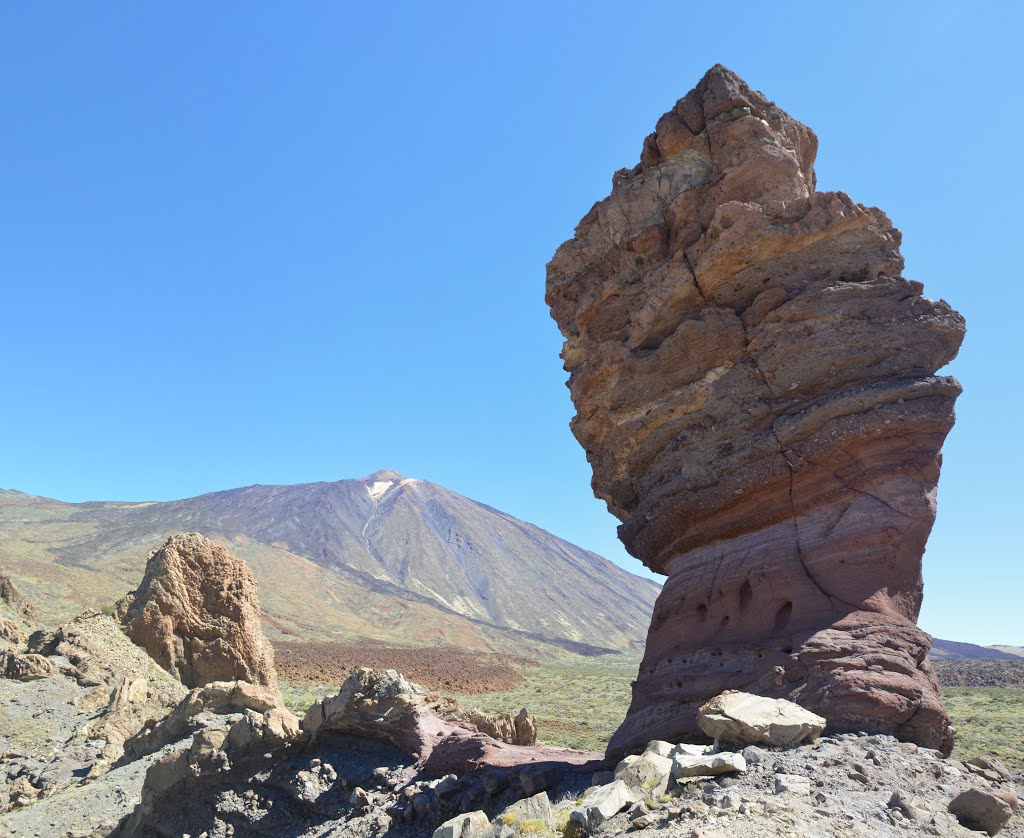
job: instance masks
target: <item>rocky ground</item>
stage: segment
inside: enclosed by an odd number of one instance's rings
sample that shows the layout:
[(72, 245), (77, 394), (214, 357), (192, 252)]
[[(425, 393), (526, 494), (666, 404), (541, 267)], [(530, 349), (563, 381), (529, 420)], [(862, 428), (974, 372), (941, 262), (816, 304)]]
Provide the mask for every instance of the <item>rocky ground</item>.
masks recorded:
[[(303, 836), (505, 838), (526, 834), (570, 838), (626, 832), (643, 836), (821, 836), (972, 835), (960, 820), (1015, 838), (1024, 837), (1024, 822), (1018, 814), (1004, 822), (1024, 793), (1024, 775), (982, 758), (965, 763), (884, 735), (824, 735), (790, 748), (750, 745), (713, 752), (712, 746), (653, 743), (641, 758), (630, 757), (612, 771), (595, 755), (501, 744), (434, 715), (443, 704), (394, 673), (363, 671), (352, 676), (336, 697), (317, 702), (299, 726), (263, 689), (239, 682), (196, 690), (169, 716), (126, 744), (126, 757), (112, 771), (0, 817), (0, 836), (116, 836), (126, 838), (181, 836)], [(59, 710), (51, 714), (54, 733), (73, 727)], [(816, 728), (806, 725), (798, 735), (815, 736)], [(38, 692), (30, 701), (61, 698)], [(25, 687), (40, 691), (43, 681)]]
[[(209, 600), (194, 605), (189, 617), (206, 629), (193, 635), (159, 626), (177, 645), (177, 671), (196, 673), (211, 649), (227, 661), (244, 658), (224, 672), (232, 678), (187, 688), (131, 641), (112, 616), (91, 612), (55, 629), (41, 628), (6, 599), (0, 605), (0, 646), (7, 675), (0, 678), (0, 838), (243, 838), (339, 838), (513, 838), (519, 834), (571, 838), (628, 832), (646, 836), (767, 836), (970, 835), (973, 829), (1024, 838), (1017, 796), (1024, 794), (1024, 773), (982, 756), (963, 762), (888, 736), (822, 733), (825, 719), (790, 703), (739, 693), (725, 693), (700, 708), (699, 730), (718, 745), (656, 742), (615, 765), (600, 754), (538, 745), (536, 721), (529, 713), (481, 712), (410, 681), (394, 670), (359, 668), (348, 674), (335, 694), (319, 697), (299, 717), (284, 705), (275, 674), (260, 685), (242, 679), (264, 655), (261, 637), (238, 642), (238, 631), (213, 619), (227, 607), (259, 613), (254, 591), (230, 603), (211, 581)], [(195, 562), (173, 573), (183, 578), (202, 565), (210, 576), (220, 564)], [(410, 664), (430, 669), (430, 658)]]
[[(617, 786), (615, 779), (598, 755), (483, 742), (451, 705), (410, 684), (396, 690), (363, 685), (357, 699), (319, 701), (301, 727), (266, 689), (244, 684), (213, 685), (191, 692), (172, 714), (151, 706), (150, 715), (164, 718), (111, 747), (113, 723), (124, 711), (116, 701), (97, 702), (88, 695), (118, 693), (106, 680), (101, 687), (78, 683), (127, 668), (145, 672), (152, 663), (124, 638), (110, 617), (89, 615), (62, 631), (64, 652), (89, 646), (91, 656), (75, 655), (78, 666), (59, 653), (49, 657), (56, 671), (48, 677), (23, 682), (0, 678), (0, 725), (7, 798), (27, 792), (15, 808), (0, 816), (1, 836), (292, 836), (431, 837), (446, 821), (469, 812), (481, 812), (468, 834), (508, 838), (516, 835), (573, 836), (626, 832), (653, 836), (768, 836), (971, 835), (948, 810), (950, 802), (969, 789), (1011, 801), (1024, 794), (1024, 772), (989, 771), (886, 736), (828, 735), (796, 748), (736, 747), (746, 770), (660, 782), (648, 777), (633, 785), (607, 816), (592, 814)], [(395, 707), (417, 710), (381, 733), (369, 719), (395, 718)], [(437, 734), (447, 745), (425, 755), (410, 753)], [(178, 696), (185, 691), (158, 669), (148, 675)], [(999, 834), (1024, 837), (1024, 822), (1015, 815)], [(382, 677), (373, 684), (406, 683), (396, 675)], [(434, 713), (447, 713), (454, 721), (438, 720)]]
[[(680, 789), (679, 797), (643, 805), (651, 811), (618, 814), (605, 825), (607, 832), (630, 828), (631, 818), (644, 817), (642, 834), (673, 836), (823, 836), (974, 835), (949, 813), (947, 805), (965, 790), (976, 789), (1016, 796), (1024, 794), (1024, 775), (1020, 771), (1012, 779), (993, 782), (978, 776), (959, 761), (943, 759), (939, 753), (896, 741), (893, 737), (846, 734), (834, 737), (824, 736), (814, 743), (788, 750), (770, 750), (750, 745), (741, 751), (746, 763), (746, 772), (692, 780)], [(1000, 834), (1008, 836), (1024, 836), (1024, 824), (1018, 814)]]

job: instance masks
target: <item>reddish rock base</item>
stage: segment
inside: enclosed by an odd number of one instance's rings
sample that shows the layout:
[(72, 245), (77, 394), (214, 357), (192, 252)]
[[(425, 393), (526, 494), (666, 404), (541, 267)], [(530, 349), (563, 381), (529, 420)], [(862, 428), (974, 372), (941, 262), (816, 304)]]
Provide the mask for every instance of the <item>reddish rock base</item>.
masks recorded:
[[(701, 741), (695, 711), (710, 696), (730, 688), (790, 699), (827, 718), (829, 732), (866, 731), (890, 734), (949, 754), (954, 734), (940, 699), (936, 676), (926, 657), (932, 638), (915, 625), (922, 595), (920, 558), (935, 516), (934, 492), (939, 470), (938, 446), (952, 422), (952, 398), (959, 389), (934, 378), (935, 387), (950, 386), (944, 410), (939, 397), (875, 407), (876, 421), (844, 435), (841, 421), (827, 422), (818, 433), (791, 448), (782, 445), (774, 477), (725, 510), (703, 516), (689, 536), (675, 537), (666, 515), (646, 535), (645, 547), (666, 558), (659, 562), (670, 574), (656, 606), (629, 713), (610, 745), (610, 756), (617, 758), (659, 737), (670, 741)], [(676, 515), (700, 515), (678, 503)]]

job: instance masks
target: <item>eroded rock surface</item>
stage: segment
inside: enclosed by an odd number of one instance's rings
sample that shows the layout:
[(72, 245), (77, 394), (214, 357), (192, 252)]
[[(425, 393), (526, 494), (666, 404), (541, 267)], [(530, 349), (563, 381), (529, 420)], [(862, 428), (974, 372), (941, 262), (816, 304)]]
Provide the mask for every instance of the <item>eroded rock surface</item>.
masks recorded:
[(34, 680), (47, 677), (52, 672), (52, 667), (49, 661), (43, 656), (30, 653), (24, 654), (8, 651), (0, 651), (0, 677), (4, 677), (22, 681)]
[(229, 554), (225, 548), (197, 533), (184, 533), (172, 537), (150, 557), (141, 587), (117, 604), (117, 617), (133, 641), (146, 649), (163, 668), (175, 675), (188, 687), (198, 687), (216, 681), (242, 681), (276, 687), (277, 679), (273, 661), (273, 650), (262, 631), (256, 580), (245, 562)]
[[(7, 820), (28, 803), (41, 819), (41, 812), (60, 812), (59, 819), (70, 831), (120, 815), (131, 808), (131, 797), (141, 786), (143, 770), (138, 767), (119, 771), (110, 780), (104, 779), (112, 764), (123, 756), (125, 742), (148, 720), (164, 716), (188, 691), (126, 637), (111, 616), (91, 612), (53, 630), (38, 629), (27, 640), (27, 652), (16, 657), (33, 660), (47, 676), (28, 680), (0, 679), (0, 834), (6, 834)], [(14, 834), (33, 834), (32, 830), (19, 831), (11, 825)], [(63, 834), (45, 827), (41, 834)], [(84, 790), (96, 786), (94, 797)], [(92, 818), (101, 808), (106, 816)]]
[[(442, 702), (430, 692), (392, 670), (359, 669), (350, 675), (336, 695), (313, 703), (300, 726), (284, 708), (268, 706), (275, 696), (243, 684), (215, 684), (192, 692), (176, 710), (126, 745), (126, 758), (164, 748), (148, 769), (139, 804), (117, 833), (121, 838), (205, 833), (259, 835), (429, 836), (443, 822), (465, 813), (485, 809), (492, 814), (543, 791), (575, 797), (601, 762), (600, 756), (557, 748), (519, 747), (490, 738), (465, 722), (445, 720), (436, 714)], [(544, 808), (535, 800), (529, 811)]]
[(358, 668), (348, 677), (337, 694), (317, 701), (310, 706), (302, 721), (302, 730), (313, 739), (327, 735), (357, 736), (386, 743), (414, 757), (426, 775), (437, 777), (468, 772), (482, 766), (512, 766), (530, 762), (560, 762), (566, 765), (580, 764), (593, 760), (595, 755), (565, 749), (536, 746), (536, 728), (526, 713), (519, 714), (521, 740), (532, 739), (519, 745), (489, 734), (471, 719), (488, 720), (500, 736), (502, 725), (494, 725), (494, 718), (475, 711), (466, 712), (394, 671)]
[(536, 721), (524, 707), (514, 716), (510, 713), (490, 714), (475, 708), (463, 708), (453, 701), (448, 708), (443, 701), (438, 714), (449, 721), (460, 721), (472, 725), (480, 732), (496, 740), (519, 746), (529, 746), (537, 743), (537, 732)]
[(882, 211), (855, 203), (844, 192), (815, 192), (815, 134), (718, 65), (656, 125), (635, 168), (615, 173), (611, 195), (594, 206), (548, 265), (547, 300), (566, 340), (563, 355), (577, 414), (571, 425), (593, 467), (593, 489), (622, 521), (619, 534), (630, 551), (668, 579), (658, 600), (628, 716), (609, 746), (613, 757), (638, 749), (649, 739), (693, 739), (698, 706), (726, 688), (791, 699), (828, 719), (829, 729), (886, 732), (948, 752), (953, 736), (927, 656), (931, 638), (915, 625), (922, 597), (921, 556), (934, 519), (941, 444), (953, 423), (958, 381), (933, 374), (955, 356), (964, 334), (964, 319), (944, 302), (922, 297), (922, 285), (901, 276), (900, 234)]

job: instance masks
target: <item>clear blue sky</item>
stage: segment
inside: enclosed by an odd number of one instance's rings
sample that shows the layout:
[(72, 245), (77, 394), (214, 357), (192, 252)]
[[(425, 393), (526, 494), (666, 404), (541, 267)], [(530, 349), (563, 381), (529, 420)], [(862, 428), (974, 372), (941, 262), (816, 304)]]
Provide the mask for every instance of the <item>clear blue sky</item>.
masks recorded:
[(1022, 8), (1015, 3), (584, 3), (432, 4), (250, 3), (6, 3), (0, 9), (0, 283), (0, 333), (5, 347), (0, 408), (0, 486), (63, 499), (169, 499), (253, 483), (290, 483), (360, 476), (383, 467), (435, 481), (519, 516), (640, 571), (615, 540), (614, 521), (591, 495), (589, 467), (567, 428), (572, 409), (558, 356), (561, 340), (543, 302), (545, 262), (595, 200), (607, 195), (613, 170), (634, 164), (653, 122), (715, 62), (725, 63), (819, 133), (818, 185), (882, 207), (903, 231), (908, 274), (967, 315), (969, 336), (952, 370), (967, 387), (946, 449), (937, 523), (926, 558), (925, 628), (942, 637), (982, 643), (1024, 643), (1021, 478), (1020, 316)]

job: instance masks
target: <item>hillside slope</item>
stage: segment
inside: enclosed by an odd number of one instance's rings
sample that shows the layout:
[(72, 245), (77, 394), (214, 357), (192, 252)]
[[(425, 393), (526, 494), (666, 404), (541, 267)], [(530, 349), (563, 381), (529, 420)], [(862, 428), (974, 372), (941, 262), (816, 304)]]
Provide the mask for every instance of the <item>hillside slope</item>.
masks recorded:
[(996, 646), (987, 647), (969, 643), (939, 639), (935, 638), (928, 656), (934, 660), (1020, 660), (1019, 656)]
[(197, 531), (220, 540), (251, 564), (260, 582), (267, 628), (271, 635), (326, 638), (365, 637), (410, 643), (443, 643), (470, 648), (512, 648), (533, 642), (624, 649), (642, 644), (659, 587), (541, 529), (434, 484), (383, 471), (363, 479), (289, 486), (253, 486), (164, 503), (97, 502), (70, 504), (11, 491), (0, 492), (0, 558), (22, 590), (46, 618), (64, 619), (82, 608), (107, 606), (138, 583), (149, 552), (176, 531)]

